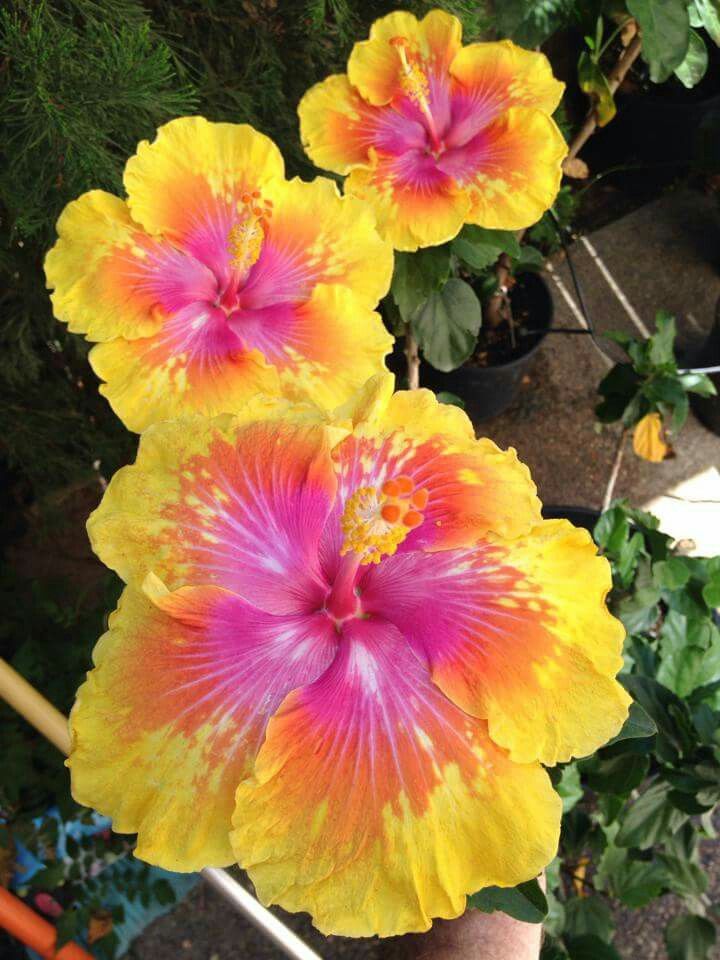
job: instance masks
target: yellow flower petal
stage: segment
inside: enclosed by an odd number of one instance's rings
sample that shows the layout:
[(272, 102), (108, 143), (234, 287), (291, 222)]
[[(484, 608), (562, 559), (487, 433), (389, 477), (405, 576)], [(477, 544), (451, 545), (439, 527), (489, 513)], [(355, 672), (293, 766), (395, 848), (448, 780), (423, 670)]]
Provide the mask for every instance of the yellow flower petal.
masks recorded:
[[(334, 497), (336, 482), (329, 453), (332, 436), (316, 407), (289, 405), (287, 401), (253, 403), (237, 417), (223, 416), (210, 420), (200, 417), (156, 423), (142, 435), (135, 464), (120, 469), (112, 479), (98, 508), (90, 516), (87, 527), (94, 552), (126, 582), (140, 586), (150, 572), (158, 574), (171, 590), (189, 584), (220, 584), (262, 607), (264, 597), (272, 610), (286, 590), (291, 567), (311, 577), (318, 560), (306, 555), (310, 545), (298, 542), (291, 536), (297, 520), (292, 510), (303, 511), (303, 528), (319, 534)], [(269, 553), (275, 553), (272, 563), (266, 559)]]
[(256, 394), (278, 395), (280, 388), (277, 370), (266, 363), (259, 352), (238, 350), (236, 354), (225, 355), (222, 364), (188, 365), (186, 353), (176, 354), (168, 347), (161, 333), (153, 337), (129, 341), (122, 339), (96, 345), (90, 352), (89, 359), (93, 369), (102, 382), (99, 390), (128, 429), (140, 432), (159, 420), (182, 417), (197, 413), (213, 416), (232, 410), (238, 410)]
[(469, 222), (491, 229), (517, 230), (530, 226), (552, 205), (559, 189), (562, 176), (562, 161), (567, 153), (567, 145), (553, 120), (541, 111), (523, 107), (513, 107), (493, 121), (485, 130), (485, 146), (475, 172), (464, 186), (472, 204), (467, 218)]
[(66, 206), (58, 221), (57, 228), (59, 238), (46, 257), (45, 269), (48, 287), (54, 291), (51, 296), (55, 317), (66, 324), (71, 332), (85, 334), (93, 341), (109, 340), (120, 334), (130, 338), (150, 336), (158, 330), (162, 319), (153, 312), (157, 297), (151, 291), (138, 289), (130, 280), (142, 273), (147, 255), (146, 237), (131, 217), (126, 202), (104, 191), (96, 190), (84, 194)]
[(386, 330), (379, 314), (361, 305), (351, 291), (343, 286), (318, 284), (311, 298), (298, 312), (298, 338), (305, 344), (302, 352), (290, 347), (285, 347), (286, 359), (277, 363), (283, 395), (293, 399), (309, 399), (329, 410), (335, 407), (362, 387), (368, 379), (384, 368), (384, 358), (392, 348), (393, 338)]
[(340, 480), (344, 489), (378, 485), (377, 477), (406, 473), (418, 487), (427, 490), (429, 501), (424, 523), (412, 533), (413, 549), (440, 550), (473, 544), (490, 531), (509, 538), (525, 534), (541, 520), (539, 501), (527, 467), (518, 460), (515, 450), (501, 451), (489, 438), (476, 439), (469, 419), (459, 408), (438, 402), (434, 394), (429, 390), (403, 391), (389, 395), (391, 380), (379, 377), (366, 387), (354, 410), (344, 406), (335, 413), (340, 423), (348, 416), (354, 424), (353, 434), (340, 442), (332, 451), (342, 477), (353, 477), (352, 481)]
[(554, 78), (551, 66), (544, 54), (524, 49), (507, 40), (497, 42), (471, 44), (460, 49), (453, 60), (450, 69), (451, 74), (477, 99), (477, 110), (486, 109), (491, 106), (499, 113), (512, 106), (535, 107), (550, 115), (558, 107), (565, 86)]
[(328, 934), (389, 936), (428, 929), (434, 917), (454, 918), (464, 912), (467, 895), (486, 885), (510, 886), (533, 877), (554, 855), (558, 839), (559, 801), (540, 765), (516, 765), (489, 739), (484, 723), (462, 714), (434, 687), (396, 629), (386, 624), (355, 620), (331, 667), (315, 682), (290, 694), (272, 719), (252, 776), (238, 786), (231, 842), (239, 863), (246, 868), (262, 901), (309, 913), (320, 930)]
[(351, 85), (346, 75), (332, 75), (307, 90), (298, 107), (301, 139), (306, 153), (319, 168), (346, 175), (353, 166), (367, 163), (369, 143), (365, 128), (372, 123), (372, 114), (368, 105)]
[(467, 191), (457, 186), (450, 177), (433, 171), (431, 177), (433, 182), (430, 189), (420, 173), (401, 156), (380, 155), (370, 147), (370, 167), (353, 167), (345, 182), (345, 191), (369, 204), (375, 213), (379, 232), (396, 250), (413, 251), (420, 247), (440, 245), (454, 238), (470, 215), (471, 201)]
[(487, 720), (492, 740), (508, 750), (512, 759), (523, 764), (536, 760), (549, 765), (590, 754), (618, 732), (627, 715), (629, 698), (614, 677), (622, 666), (623, 626), (606, 608), (605, 601), (612, 582), (608, 560), (599, 556), (588, 533), (562, 521), (545, 521), (517, 540), (490, 537), (468, 554), (440, 555), (434, 570), (434, 600), (440, 609), (449, 609), (453, 617), (431, 637), (422, 633), (423, 611), (404, 606), (398, 594), (396, 600), (397, 615), (404, 617), (414, 641), (427, 658), (434, 681), (460, 708)]
[[(292, 625), (252, 609), (238, 597), (216, 587), (190, 587), (171, 593), (155, 578), (148, 584), (148, 596), (129, 586), (94, 652), (94, 668), (79, 691), (70, 719), (72, 744), (69, 761), (74, 799), (111, 817), (117, 833), (138, 833), (137, 857), (170, 870), (191, 871), (208, 866), (227, 866), (233, 859), (228, 838), (235, 786), (249, 772), (263, 737), (266, 721), (289, 690), (318, 676), (334, 657), (335, 635), (328, 622)], [(307, 655), (301, 660), (291, 658), (297, 645), (303, 644)]]
[(124, 183), (132, 218), (151, 234), (160, 233), (181, 243), (207, 217), (208, 211), (218, 204), (235, 204), (244, 193), (260, 189), (275, 179), (284, 177), (284, 164), (281, 153), (273, 141), (250, 126), (227, 123), (212, 123), (198, 116), (175, 119), (160, 127), (153, 142), (144, 141), (139, 144), (136, 155), (129, 160), (125, 168)]
[(394, 263), (392, 246), (378, 235), (372, 210), (352, 197), (342, 197), (333, 181), (322, 176), (308, 183), (295, 178), (289, 182), (279, 181), (265, 192), (275, 202), (269, 242), (274, 242), (288, 260), (297, 262), (297, 270), (305, 273), (310, 290), (316, 284), (339, 284), (351, 290), (360, 306), (373, 309), (390, 288)]
[(369, 39), (355, 44), (348, 62), (348, 79), (368, 103), (376, 105), (387, 104), (401, 89), (401, 62), (396, 49), (390, 41), (398, 37), (409, 41), (411, 49), (419, 55), (422, 69), (445, 73), (461, 45), (462, 27), (457, 18), (440, 10), (432, 10), (419, 22), (410, 12), (396, 11), (375, 21), (371, 27)]

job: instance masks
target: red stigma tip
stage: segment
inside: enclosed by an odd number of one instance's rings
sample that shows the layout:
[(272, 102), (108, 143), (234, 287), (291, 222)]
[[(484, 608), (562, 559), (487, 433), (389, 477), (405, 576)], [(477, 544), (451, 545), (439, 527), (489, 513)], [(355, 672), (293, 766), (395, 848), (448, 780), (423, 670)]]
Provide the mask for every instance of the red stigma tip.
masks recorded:
[(411, 499), (411, 504), (419, 510), (423, 510), (426, 506), (428, 502), (429, 496), (427, 489), (423, 488), (414, 492)]
[(382, 485), (382, 492), (385, 496), (392, 497), (398, 497), (400, 490), (397, 480), (389, 479)]
[(394, 479), (398, 486), (400, 496), (408, 496), (413, 492), (415, 484), (410, 477), (406, 475), (402, 475)]
[(423, 522), (423, 518), (421, 514), (414, 510), (408, 510), (403, 519), (404, 525), (412, 529), (418, 526)]
[(381, 510), (381, 515), (384, 520), (389, 523), (396, 523), (400, 517), (400, 507), (394, 504), (385, 504)]

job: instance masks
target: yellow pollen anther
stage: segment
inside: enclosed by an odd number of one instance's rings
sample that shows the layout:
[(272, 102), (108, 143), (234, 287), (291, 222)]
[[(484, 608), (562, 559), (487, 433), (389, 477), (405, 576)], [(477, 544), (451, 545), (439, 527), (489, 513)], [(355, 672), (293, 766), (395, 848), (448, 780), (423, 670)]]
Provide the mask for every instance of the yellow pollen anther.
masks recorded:
[(268, 201), (262, 201), (258, 190), (251, 193), (246, 193), (241, 196), (243, 218), (231, 228), (228, 238), (228, 248), (232, 258), (231, 263), (240, 273), (246, 273), (259, 258), (266, 236), (270, 220), (272, 216), (272, 203)]
[(396, 49), (402, 65), (401, 85), (407, 96), (425, 112), (430, 110), (427, 100), (429, 94), (429, 83), (427, 77), (418, 63), (418, 58), (409, 49), (409, 43), (405, 37), (395, 37), (390, 40), (390, 44)]
[(427, 503), (428, 495), (426, 490), (416, 490), (410, 477), (402, 475), (386, 480), (379, 490), (371, 486), (358, 488), (347, 500), (341, 521), (344, 538), (341, 555), (351, 552), (357, 553), (362, 564), (377, 563), (386, 555), (392, 555), (411, 531), (422, 523), (424, 518), (420, 511)]

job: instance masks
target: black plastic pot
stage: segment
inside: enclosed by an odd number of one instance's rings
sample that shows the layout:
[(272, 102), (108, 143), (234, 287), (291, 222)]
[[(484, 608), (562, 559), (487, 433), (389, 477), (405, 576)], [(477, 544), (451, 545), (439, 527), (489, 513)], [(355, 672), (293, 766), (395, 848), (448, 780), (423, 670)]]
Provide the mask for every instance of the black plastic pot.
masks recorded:
[(583, 528), (587, 530), (592, 534), (595, 526), (601, 515), (599, 511), (590, 508), (578, 506), (558, 505), (544, 505), (542, 509), (542, 514), (545, 519), (567, 519), (575, 526)]
[[(716, 435), (720, 436), (720, 373), (708, 374), (719, 394), (713, 397), (703, 397), (690, 393), (692, 409), (702, 424)], [(700, 350), (693, 359), (693, 367), (699, 368), (720, 365), (720, 299), (716, 307), (714, 326)]]
[[(536, 331), (534, 336), (526, 338), (528, 346), (525, 352), (511, 361), (493, 366), (482, 367), (466, 364), (448, 373), (438, 371), (422, 360), (420, 371), (420, 384), (437, 392), (449, 392), (463, 400), (468, 416), (476, 423), (498, 415), (511, 405), (517, 393), (521, 379), (531, 359), (550, 329), (553, 319), (553, 303), (550, 290), (540, 275), (535, 273), (525, 273), (510, 293), (511, 303), (515, 312), (522, 301), (528, 313), (527, 326)], [(404, 360), (402, 338), (400, 338), (387, 364), (395, 374), (404, 374), (406, 369)]]

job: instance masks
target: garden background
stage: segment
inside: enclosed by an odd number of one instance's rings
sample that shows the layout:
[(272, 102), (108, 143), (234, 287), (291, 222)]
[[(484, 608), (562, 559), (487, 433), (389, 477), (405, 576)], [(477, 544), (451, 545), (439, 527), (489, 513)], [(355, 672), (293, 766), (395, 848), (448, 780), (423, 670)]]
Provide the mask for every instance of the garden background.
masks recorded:
[[(250, 123), (275, 139), (286, 159), (288, 175), (316, 176), (300, 144), (295, 106), (306, 89), (332, 72), (342, 72), (354, 41), (365, 36), (373, 19), (398, 7), (422, 14), (438, 6), (461, 17), (466, 41), (510, 35), (525, 46), (544, 45), (557, 75), (569, 85), (557, 118), (568, 139), (581, 126), (589, 105), (576, 69), (589, 18), (614, 5), (553, 0), (492, 4), (463, 0), (395, 4), (354, 0), (60, 0), (56, 2), (9, 0), (0, 14), (0, 357), (1, 597), (0, 653), (62, 710), (67, 712), (120, 586), (89, 553), (83, 523), (115, 469), (133, 459), (136, 442), (98, 394), (85, 343), (53, 320), (41, 267), (65, 203), (92, 187), (122, 194), (121, 170), (138, 143), (174, 116), (199, 113), (210, 119)], [(690, 91), (674, 76), (656, 85), (640, 60), (618, 95), (618, 115), (582, 152), (591, 172), (566, 182), (555, 209), (563, 229), (592, 237), (592, 245), (648, 326), (659, 308), (678, 315), (680, 349), (688, 358), (710, 328), (718, 295), (720, 155), (720, 57), (711, 43), (706, 76)], [(513, 408), (481, 429), (502, 446), (514, 445), (532, 470), (544, 501), (599, 507), (617, 443), (613, 432), (597, 433), (592, 407), (607, 363), (584, 337), (551, 337), (537, 356)], [(31, 850), (56, 847), (57, 822), (47, 811), (57, 805), (61, 819), (77, 814), (60, 757), (12, 712), (0, 704), (0, 885), (8, 884), (20, 842)], [(706, 500), (718, 497), (711, 470), (718, 465), (718, 440), (692, 420), (677, 442), (677, 459), (655, 466), (626, 458), (616, 491), (639, 505), (660, 497), (702, 474)], [(136, 957), (242, 955), (241, 931), (213, 899), (196, 892), (189, 907), (158, 923)], [(547, 216), (530, 234), (531, 243), (550, 263), (558, 326), (577, 326), (577, 299), (555, 225)], [(586, 244), (574, 244), (577, 271), (599, 332), (618, 327), (638, 333), (601, 276)], [(68, 907), (86, 875), (49, 859), (35, 885)], [(93, 833), (91, 840), (70, 838), (68, 850), (78, 863), (118, 856), (126, 842)], [(627, 958), (638, 945), (632, 938), (641, 929), (646, 958), (665, 956), (657, 922), (643, 926), (619, 916)], [(167, 906), (176, 896), (167, 882), (141, 874), (122, 881), (149, 905)], [(374, 945), (335, 942), (322, 956), (377, 956)], [(663, 103), (682, 107), (686, 126), (668, 127), (660, 115)], [(78, 915), (67, 908), (58, 922), (74, 935)], [(21, 956), (18, 946), (0, 935), (0, 956)], [(248, 940), (248, 956), (274, 956), (270, 948)], [(717, 890), (717, 855), (702, 847), (705, 857)], [(704, 945), (696, 953), (676, 954), (694, 960), (708, 955)], [(100, 937), (98, 950), (112, 949), (109, 939)], [(648, 112), (661, 118), (643, 126)]]

